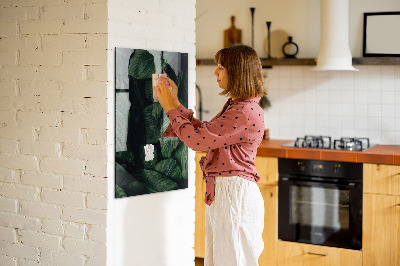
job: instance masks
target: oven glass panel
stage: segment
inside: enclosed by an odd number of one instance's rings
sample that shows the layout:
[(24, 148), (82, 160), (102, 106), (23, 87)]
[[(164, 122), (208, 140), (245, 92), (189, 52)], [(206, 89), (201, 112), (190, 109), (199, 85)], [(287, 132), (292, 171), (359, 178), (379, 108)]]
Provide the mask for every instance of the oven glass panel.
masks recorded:
[(337, 188), (310, 187), (306, 186), (300, 186), (292, 185), (291, 190), (290, 223), (299, 226), (298, 228), (309, 228), (309, 236), (312, 243), (323, 243), (333, 234), (343, 229), (349, 229), (349, 215), (350, 211), (349, 206), (349, 190), (341, 190)]

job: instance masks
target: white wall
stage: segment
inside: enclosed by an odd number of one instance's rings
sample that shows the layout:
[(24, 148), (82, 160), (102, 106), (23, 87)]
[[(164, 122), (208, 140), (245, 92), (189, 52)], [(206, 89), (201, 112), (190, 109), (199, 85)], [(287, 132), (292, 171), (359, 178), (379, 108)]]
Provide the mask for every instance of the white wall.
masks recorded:
[[(275, 66), (271, 69), (265, 70), (266, 86), (272, 106), (265, 114), (266, 127), (270, 129), (271, 137), (277, 139), (292, 139), (308, 134), (322, 134), (334, 137), (369, 137), (373, 143), (388, 144), (400, 144), (400, 66), (355, 66), (360, 72), (314, 72), (310, 66)], [(229, 17), (233, 14), (237, 15), (238, 28), (248, 29), (243, 42), (250, 45), (250, 6), (256, 6), (256, 16), (259, 24), (265, 26), (265, 20), (272, 20), (272, 26), (292, 33), (300, 48), (299, 57), (317, 57), (319, 42), (319, 1), (298, 1), (287, 0), (283, 1), (223, 1), (219, 3), (226, 9), (216, 9), (216, 4), (212, 1), (200, 1), (197, 6), (197, 58), (213, 58), (214, 53), (222, 47), (222, 30), (229, 27)], [(354, 57), (362, 56), (362, 12), (385, 11), (400, 10), (400, 2), (391, 0), (373, 1), (349, 0), (349, 33), (350, 46)], [(214, 66), (198, 66), (196, 83), (202, 88), (203, 102), (203, 109), (210, 112), (203, 115), (204, 120), (209, 120), (218, 112), (227, 99), (217, 95), (219, 91), (213, 72)], [(264, 32), (256, 30), (255, 48), (261, 57), (265, 57), (262, 42), (266, 35), (266, 26)], [(263, 12), (267, 13), (261, 18), (257, 16)]]
[[(251, 45), (251, 18), (250, 7), (255, 7), (254, 24), (254, 47), (260, 57), (266, 57), (265, 47), (264, 43), (267, 35), (266, 21), (271, 21), (271, 32), (281, 30), (293, 37), (293, 41), (297, 43), (299, 47), (298, 58), (313, 58), (317, 56), (318, 52), (320, 33), (320, 0), (282, 0), (278, 1), (270, 0), (221, 0), (217, 1), (211, 0), (202, 0), (197, 3), (196, 32), (196, 40), (197, 58), (213, 58), (216, 51), (222, 48), (223, 44), (223, 30), (230, 28), (230, 18), (233, 14), (236, 18), (235, 26), (242, 30), (242, 41), (244, 44)], [(363, 12), (400, 11), (400, 2), (397, 0), (349, 0), (349, 37), (350, 47), (353, 57), (362, 57), (362, 52)]]
[(361, 71), (357, 72), (316, 72), (311, 70), (312, 67), (277, 67), (268, 72), (270, 82), (268, 96), (272, 104), (271, 108), (265, 112), (266, 126), (271, 129), (272, 138), (291, 139), (308, 134), (314, 135), (319, 134), (331, 136), (335, 138), (346, 137), (369, 137), (372, 143), (379, 144), (400, 144), (400, 66), (356, 66)]
[[(400, 66), (370, 66), (356, 65), (360, 72), (348, 72), (344, 71), (330, 72), (314, 72), (311, 66), (275, 66), (271, 69), (265, 70), (266, 84), (269, 99), (272, 105), (270, 109), (264, 111), (266, 128), (270, 128), (270, 137), (276, 139), (292, 139), (306, 135), (327, 135), (337, 139), (341, 137), (369, 137), (374, 144), (400, 144)], [(212, 74), (214, 70), (214, 66), (197, 66), (197, 84), (202, 88), (203, 104), (203, 110), (210, 113), (203, 113), (203, 120), (210, 120), (221, 108), (226, 100), (224, 96), (217, 96), (219, 89)]]
[(271, 31), (279, 30), (283, 30), (293, 37), (293, 41), (299, 45), (299, 57), (311, 57), (314, 55), (319, 43), (319, 0), (283, 0), (279, 1), (265, 0), (251, 0), (241, 1), (223, 0), (219, 1), (207, 0), (198, 1), (197, 7), (196, 30), (196, 40), (197, 58), (213, 58), (215, 52), (223, 47), (223, 31), (231, 26), (230, 16), (235, 15), (235, 27), (242, 30), (242, 43), (251, 45), (251, 18), (250, 7), (255, 7), (254, 22), (254, 48), (261, 58), (266, 56), (264, 43), (267, 35), (266, 21), (271, 21)]
[(189, 107), (193, 106), (195, 102), (194, 92), (195, 84), (195, 0), (179, 0), (141, 1), (115, 0), (108, 3), (109, 18), (108, 31), (109, 35), (108, 42), (108, 102), (109, 106), (108, 127), (109, 176), (108, 247), (108, 265), (160, 266), (161, 265), (181, 266), (194, 265), (194, 197), (195, 193), (194, 180), (195, 163), (193, 151), (189, 151), (189, 188), (175, 191), (131, 197), (120, 199), (114, 199), (114, 167), (113, 163), (114, 139), (114, 47), (139, 48), (151, 50), (160, 50), (189, 53)]

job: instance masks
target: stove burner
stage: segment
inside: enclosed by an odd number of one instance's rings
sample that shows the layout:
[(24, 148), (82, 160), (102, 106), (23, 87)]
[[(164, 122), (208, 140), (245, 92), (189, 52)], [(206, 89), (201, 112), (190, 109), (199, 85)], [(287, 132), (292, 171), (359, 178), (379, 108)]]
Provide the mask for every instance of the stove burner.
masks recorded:
[(370, 146), (369, 139), (367, 138), (342, 138), (339, 140), (334, 140), (334, 143), (333, 148), (336, 149), (354, 151), (362, 151), (369, 148)]
[(295, 142), (293, 142), (283, 145), (287, 147), (308, 148), (326, 149), (330, 149), (350, 151), (363, 151), (371, 147), (370, 143), (368, 138), (355, 138), (343, 137), (332, 142), (331, 137), (327, 136), (318, 136), (306, 135), (305, 137), (301, 137), (297, 138)]
[(303, 138), (297, 138), (295, 143), (294, 145), (295, 147), (314, 148), (318, 148), (329, 149), (331, 146), (331, 137), (325, 136), (315, 136), (307, 135)]

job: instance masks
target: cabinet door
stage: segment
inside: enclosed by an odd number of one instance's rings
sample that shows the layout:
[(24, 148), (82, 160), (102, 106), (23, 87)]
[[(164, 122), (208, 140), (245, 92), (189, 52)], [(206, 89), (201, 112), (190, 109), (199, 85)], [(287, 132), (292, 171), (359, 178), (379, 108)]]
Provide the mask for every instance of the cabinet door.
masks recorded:
[(267, 266), (276, 265), (276, 260), (275, 256), (276, 252), (277, 234), (277, 220), (278, 188), (277, 186), (273, 186), (259, 185), (260, 190), (262, 194), (264, 201), (265, 214), (264, 217), (264, 228), (263, 233), (264, 249), (259, 259), (259, 266)]
[(373, 193), (393, 195), (400, 195), (400, 166), (393, 165), (373, 164), (363, 164), (363, 187), (364, 193)]
[(269, 157), (258, 156), (255, 158), (255, 162), (257, 170), (257, 171), (261, 177), (258, 183), (258, 184), (269, 185), (277, 185), (278, 183), (278, 160), (277, 158)]
[(196, 177), (195, 184), (196, 188), (195, 197), (195, 257), (204, 258), (205, 254), (205, 208), (204, 197), (206, 188), (205, 187), (205, 183), (203, 180), (203, 175), (201, 170), (199, 166), (199, 161), (201, 157), (206, 155), (206, 153), (201, 153), (197, 152), (195, 157), (196, 165)]
[(400, 196), (395, 196), (371, 194), (364, 194), (363, 199), (363, 266), (379, 266), (381, 265), (400, 266)]
[(277, 265), (280, 266), (347, 266), (362, 266), (362, 252), (360, 251), (345, 249), (313, 245), (282, 241), (278, 241), (277, 248)]

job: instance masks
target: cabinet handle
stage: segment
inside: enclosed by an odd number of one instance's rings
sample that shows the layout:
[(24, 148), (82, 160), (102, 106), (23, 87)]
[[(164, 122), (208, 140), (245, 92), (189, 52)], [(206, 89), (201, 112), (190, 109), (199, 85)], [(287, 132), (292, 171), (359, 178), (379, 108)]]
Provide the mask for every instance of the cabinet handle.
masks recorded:
[(397, 204), (397, 206), (400, 206), (400, 204)]
[(322, 254), (318, 253), (308, 252), (308, 254), (313, 255), (324, 256), (328, 256), (328, 254)]

